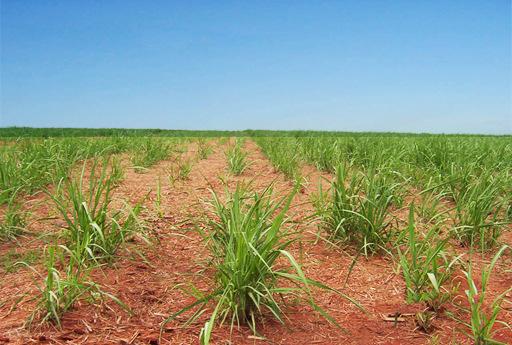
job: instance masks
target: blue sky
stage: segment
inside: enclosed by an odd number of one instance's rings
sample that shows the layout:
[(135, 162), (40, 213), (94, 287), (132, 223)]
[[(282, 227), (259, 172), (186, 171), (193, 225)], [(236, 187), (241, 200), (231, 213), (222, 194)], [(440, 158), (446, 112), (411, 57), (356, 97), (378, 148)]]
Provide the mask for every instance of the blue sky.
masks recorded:
[(512, 133), (511, 2), (507, 0), (479, 1), (90, 1), (1, 1), (1, 81), (0, 126), (169, 128), (188, 129), (314, 129), (353, 131), (400, 131), (419, 132)]

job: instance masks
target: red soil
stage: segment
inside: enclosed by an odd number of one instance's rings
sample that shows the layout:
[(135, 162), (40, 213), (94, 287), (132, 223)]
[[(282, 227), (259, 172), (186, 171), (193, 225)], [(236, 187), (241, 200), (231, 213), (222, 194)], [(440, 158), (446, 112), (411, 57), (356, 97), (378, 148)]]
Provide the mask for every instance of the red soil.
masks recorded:
[[(246, 145), (251, 163), (242, 176), (234, 177), (228, 173), (224, 145), (218, 146), (209, 157), (194, 164), (188, 181), (178, 181), (171, 187), (165, 172), (176, 163), (172, 160), (160, 162), (142, 175), (126, 169), (125, 178), (115, 191), (116, 205), (121, 205), (121, 200), (131, 203), (141, 200), (151, 189), (143, 217), (158, 238), (159, 242), (149, 246), (137, 240), (124, 251), (113, 266), (95, 270), (93, 278), (105, 290), (115, 295), (131, 308), (133, 315), (129, 315), (112, 302), (106, 302), (98, 306), (83, 301), (63, 316), (63, 326), (60, 330), (50, 325), (24, 327), (24, 322), (34, 309), (35, 303), (32, 297), (37, 295), (36, 283), (43, 280), (27, 268), (9, 273), (0, 265), (0, 344), (191, 344), (198, 343), (198, 334), (208, 317), (207, 312), (196, 322), (184, 327), (188, 314), (167, 324), (159, 343), (160, 325), (166, 317), (196, 300), (189, 292), (192, 286), (205, 293), (211, 291), (214, 273), (208, 266), (209, 253), (196, 229), (209, 230), (204, 216), (207, 211), (204, 201), (210, 198), (210, 187), (222, 194), (224, 187), (219, 177), (223, 178), (231, 189), (240, 181), (251, 181), (255, 189), (263, 189), (274, 181), (276, 196), (291, 192), (291, 184), (275, 171), (253, 142), (248, 141)], [(269, 318), (260, 327), (260, 332), (266, 339), (255, 339), (247, 327), (235, 328), (232, 333), (227, 325), (215, 327), (212, 338), (212, 344), (425, 344), (431, 343), (431, 336), (416, 329), (413, 314), (423, 309), (422, 305), (408, 305), (405, 301), (405, 285), (401, 276), (395, 273), (396, 264), (387, 257), (378, 256), (358, 260), (346, 285), (345, 281), (354, 253), (348, 248), (346, 252), (317, 239), (318, 225), (306, 219), (314, 212), (310, 199), (323, 177), (332, 178), (310, 167), (304, 167), (303, 172), (309, 182), (303, 191), (295, 196), (290, 215), (301, 234), (301, 241), (293, 245), (291, 252), (302, 264), (306, 275), (344, 293), (358, 301), (366, 309), (367, 315), (341, 297), (323, 290), (315, 290), (315, 299), (345, 330), (337, 328), (318, 315), (308, 306), (289, 301), (285, 311), (289, 320), (283, 325)], [(33, 213), (30, 229), (34, 234), (53, 234), (60, 221), (56, 219), (42, 219), (53, 213), (51, 205), (42, 194), (26, 201)], [(442, 313), (434, 322), (439, 343), (470, 343), (458, 330), (461, 326)], [(512, 285), (511, 256), (505, 255), (491, 278), (490, 297), (495, 296)], [(50, 237), (27, 236), (17, 243), (0, 243), (0, 257), (13, 250), (20, 253), (30, 250), (41, 250)], [(161, 175), (163, 217), (158, 218), (155, 211), (156, 183)], [(491, 254), (478, 255), (476, 274), (490, 260)], [(512, 324), (512, 309), (506, 304), (500, 319)], [(392, 322), (384, 320), (382, 315), (401, 314), (404, 321)], [(511, 330), (499, 331), (498, 339), (506, 342), (512, 339)], [(458, 313), (461, 318), (468, 319), (468, 315), (457, 311), (450, 305), (450, 310)], [(191, 145), (187, 157), (195, 157), (194, 145)], [(33, 265), (38, 272), (45, 270), (40, 262)], [(512, 237), (509, 231), (503, 237), (510, 245)], [(454, 302), (463, 301), (463, 290)], [(407, 219), (402, 213), (399, 218)]]

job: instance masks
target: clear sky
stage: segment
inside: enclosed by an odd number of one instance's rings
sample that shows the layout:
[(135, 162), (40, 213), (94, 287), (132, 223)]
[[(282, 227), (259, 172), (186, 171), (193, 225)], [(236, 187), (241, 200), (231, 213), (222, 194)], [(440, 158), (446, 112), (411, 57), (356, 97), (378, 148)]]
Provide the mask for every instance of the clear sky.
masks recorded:
[(228, 1), (28, 1), (1, 0), (1, 81), (0, 126), (165, 128), (174, 129), (313, 129), (360, 131), (464, 132), (469, 133), (512, 133), (511, 0), (473, 1)]

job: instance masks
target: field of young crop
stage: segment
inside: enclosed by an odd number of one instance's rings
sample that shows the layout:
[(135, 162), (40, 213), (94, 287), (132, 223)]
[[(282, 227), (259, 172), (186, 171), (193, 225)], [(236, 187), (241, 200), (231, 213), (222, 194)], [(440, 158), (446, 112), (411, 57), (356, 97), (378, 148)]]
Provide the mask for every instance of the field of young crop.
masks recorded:
[(0, 130), (0, 344), (456, 344), (512, 344), (512, 136), (485, 136), (302, 132), (198, 132), (142, 130), (37, 130), (6, 128)]

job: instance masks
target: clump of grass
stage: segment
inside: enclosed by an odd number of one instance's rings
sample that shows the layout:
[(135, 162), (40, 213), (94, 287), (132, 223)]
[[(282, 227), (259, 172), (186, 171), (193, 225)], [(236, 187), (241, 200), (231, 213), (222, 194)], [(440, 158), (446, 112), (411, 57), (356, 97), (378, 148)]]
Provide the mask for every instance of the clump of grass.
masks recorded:
[(27, 321), (27, 326), (31, 326), (34, 320), (37, 319), (42, 323), (47, 322), (51, 322), (61, 328), (61, 320), (64, 313), (73, 308), (77, 301), (81, 299), (86, 298), (93, 302), (107, 298), (114, 301), (127, 311), (130, 309), (116, 297), (103, 291), (99, 285), (89, 279), (89, 268), (84, 263), (85, 258), (79, 256), (83, 254), (78, 251), (73, 251), (64, 246), (51, 246), (46, 249), (45, 258), (46, 273), (43, 284), (38, 287), (40, 294), (37, 298), (38, 303), (34, 311), (29, 317)]
[(435, 312), (427, 310), (419, 312), (418, 311), (415, 315), (415, 322), (418, 328), (422, 331), (426, 333), (431, 333), (434, 328), (433, 321), (435, 320), (436, 314)]
[(470, 321), (466, 321), (452, 315), (457, 321), (470, 330), (463, 332), (472, 339), (473, 343), (477, 345), (494, 344), (505, 344), (493, 339), (496, 332), (495, 325), (500, 324), (510, 329), (510, 326), (497, 319), (503, 308), (502, 305), (505, 300), (508, 293), (512, 290), (512, 286), (494, 298), (489, 307), (486, 298), (488, 296), (487, 292), (491, 274), (497, 262), (506, 249), (511, 249), (505, 245), (500, 248), (491, 261), (489, 265), (482, 270), (480, 289), (478, 289), (477, 284), (474, 279), (472, 266), (471, 263), (464, 273), (468, 284), (468, 288), (465, 292), (469, 306)]
[(388, 209), (396, 199), (395, 190), (398, 185), (384, 174), (370, 168), (367, 174), (353, 174), (349, 180), (347, 174), (347, 168), (343, 165), (339, 165), (334, 179), (331, 183), (331, 198), (327, 197), (321, 189), (316, 205), (318, 214), (322, 221), (322, 225), (329, 233), (332, 239), (357, 243), (364, 255), (372, 254), (386, 249), (386, 245), (391, 242), (395, 233), (388, 228), (391, 224), (392, 218), (388, 211)]
[(341, 143), (335, 138), (328, 138), (312, 137), (310, 138), (302, 138), (300, 144), (300, 148), (308, 163), (314, 164), (318, 170), (329, 172), (334, 172), (341, 159), (341, 150), (339, 144)]
[(142, 142), (140, 146), (133, 152), (132, 161), (136, 172), (142, 173), (149, 167), (150, 167), (159, 161), (167, 158), (170, 154), (171, 150), (171, 146), (167, 142), (153, 138), (148, 138), (146, 141)]
[[(425, 223), (432, 223), (441, 216), (444, 214), (439, 212), (441, 205), (441, 201), (445, 195), (444, 193), (436, 191), (436, 188), (428, 187), (428, 188), (420, 192), (421, 202), (417, 210), (420, 216)], [(432, 179), (430, 179), (428, 185), (430, 186)]]
[(192, 168), (192, 161), (190, 160), (184, 160), (180, 162), (178, 166), (178, 175), (177, 175), (179, 180), (185, 180), (189, 179), (189, 176), (191, 172)]
[(12, 194), (9, 198), (5, 211), (3, 219), (0, 223), (0, 240), (12, 240), (24, 232), (27, 224), (27, 214), (16, 199), (16, 194)]
[[(261, 193), (247, 191), (239, 185), (233, 193), (228, 193), (226, 202), (221, 201), (214, 191), (211, 205), (218, 220), (212, 221), (212, 231), (207, 237), (213, 256), (212, 263), (216, 271), (214, 292), (198, 300), (191, 305), (172, 315), (165, 321), (164, 325), (186, 311), (198, 307), (192, 318), (193, 319), (204, 312), (208, 302), (215, 301), (214, 310), (200, 333), (200, 344), (208, 344), (216, 322), (229, 322), (231, 329), (235, 326), (247, 325), (257, 335), (257, 323), (268, 313), (284, 324), (284, 312), (282, 306), (282, 296), (292, 296), (308, 302), (313, 308), (329, 320), (335, 322), (330, 316), (313, 301), (311, 290), (313, 286), (334, 291), (321, 283), (307, 278), (299, 265), (287, 249), (296, 239), (284, 227), (286, 220), (285, 212), (289, 209), (293, 194), (278, 200), (272, 200), (272, 187), (268, 188)], [(287, 287), (279, 282), (287, 281), (291, 284)], [(356, 302), (341, 293), (337, 292), (356, 304)], [(277, 266), (276, 262), (280, 259), (285, 260)]]
[(503, 219), (499, 219), (501, 210), (503, 204), (498, 198), (501, 190), (499, 181), (491, 174), (484, 174), (477, 179), (467, 184), (466, 188), (457, 194), (455, 201), (456, 202), (454, 221), (456, 226), (453, 230), (453, 234), (463, 245), (472, 246), (477, 246), (484, 250), (490, 249), (496, 246), (499, 242), (503, 227), (506, 223)]
[(318, 197), (315, 201), (314, 204), (322, 221), (322, 226), (328, 230), (331, 238), (336, 239), (346, 239), (350, 237), (351, 228), (356, 227), (355, 216), (357, 209), (356, 200), (361, 188), (360, 181), (356, 179), (355, 175), (347, 182), (346, 166), (339, 166), (336, 172), (335, 178), (331, 183), (331, 195), (330, 199), (324, 192), (320, 183)]
[(445, 286), (451, 278), (456, 264), (459, 260), (460, 256), (454, 258), (450, 260), (445, 251), (447, 240), (443, 240), (439, 239), (439, 227), (433, 226), (421, 240), (417, 237), (414, 219), (414, 206), (412, 203), (409, 212), (409, 223), (407, 231), (404, 235), (407, 236), (407, 245), (404, 251), (399, 247), (397, 247), (399, 262), (406, 285), (407, 289), (407, 303), (420, 302), (425, 302), (431, 311), (438, 312), (442, 306), (450, 297), (453, 289), (449, 290)]
[(226, 155), (228, 161), (228, 165), (229, 171), (235, 175), (240, 175), (244, 172), (248, 165), (247, 158), (247, 154), (242, 148), (241, 142), (238, 139), (233, 146), (227, 150)]
[(201, 138), (197, 141), (198, 149), (197, 154), (199, 159), (207, 159), (208, 157), (213, 151), (212, 147), (210, 146), (206, 140)]
[(172, 187), (178, 180), (184, 181), (188, 179), (191, 172), (193, 163), (190, 159), (184, 159), (181, 157), (179, 157), (175, 165), (173, 165), (167, 170), (169, 182)]
[(63, 254), (59, 252), (54, 246), (48, 248), (45, 259), (46, 273), (43, 286), (39, 288), (41, 294), (35, 311), (27, 321), (30, 326), (36, 316), (42, 322), (51, 321), (57, 324), (59, 328), (61, 325), (61, 318), (64, 313), (69, 310), (80, 297), (88, 292), (89, 288), (82, 280), (81, 262), (75, 262), (81, 259), (71, 256), (72, 264), (68, 265), (67, 270), (64, 275), (59, 271), (58, 267), (64, 260)]
[(113, 185), (117, 185), (123, 180), (124, 176), (124, 171), (122, 166), (121, 161), (118, 157), (113, 157), (111, 161), (110, 179), (111, 179)]
[(55, 183), (68, 176), (77, 162), (81, 160), (93, 157), (108, 156), (114, 153), (118, 153), (129, 149), (128, 140), (123, 140), (119, 138), (67, 138), (51, 138), (47, 139), (33, 138), (16, 139), (15, 146), (0, 149), (0, 204), (6, 203), (12, 195), (20, 191), (28, 194), (45, 189), (51, 183)]
[(19, 162), (19, 157), (14, 157), (14, 153), (8, 152), (8, 154), (0, 154), (0, 205), (9, 202), (12, 198), (13, 194), (16, 194), (16, 190), (20, 188), (26, 184), (22, 179), (20, 175)]
[(127, 310), (129, 309), (116, 297), (103, 291), (100, 286), (90, 279), (90, 270), (102, 262), (111, 262), (115, 257), (117, 251), (126, 241), (129, 237), (138, 233), (143, 229), (137, 218), (140, 209), (139, 205), (126, 211), (122, 210), (111, 212), (111, 194), (113, 183), (115, 179), (114, 175), (108, 173), (109, 162), (105, 159), (100, 167), (98, 159), (94, 159), (91, 165), (87, 183), (85, 175), (86, 163), (84, 164), (79, 178), (70, 178), (59, 185), (55, 195), (48, 193), (54, 202), (61, 216), (65, 221), (65, 233), (66, 245), (48, 246), (45, 257), (46, 273), (43, 284), (39, 286), (40, 294), (37, 298), (38, 302), (36, 309), (26, 322), (30, 326), (35, 318), (43, 322), (51, 322), (60, 327), (63, 314), (72, 308), (78, 300), (86, 299), (92, 302), (102, 301), (106, 298), (114, 301)]
[(300, 175), (300, 157), (297, 148), (297, 142), (292, 138), (267, 138), (261, 137), (257, 139), (257, 144), (261, 147), (262, 151), (269, 159), (276, 170), (282, 172), (288, 180), (297, 180)]
[(49, 194), (54, 202), (60, 214), (65, 221), (65, 236), (70, 250), (74, 252), (81, 252), (80, 257), (86, 256), (90, 259), (95, 261), (102, 260), (111, 261), (119, 247), (124, 244), (128, 237), (137, 233), (142, 229), (137, 219), (140, 207), (114, 212), (110, 212), (112, 184), (112, 177), (107, 175), (107, 163), (102, 168), (98, 166), (98, 160), (94, 160), (90, 170), (89, 180), (86, 186), (85, 171), (86, 165), (84, 164), (79, 179), (70, 179), (65, 181), (60, 192), (56, 195)]

